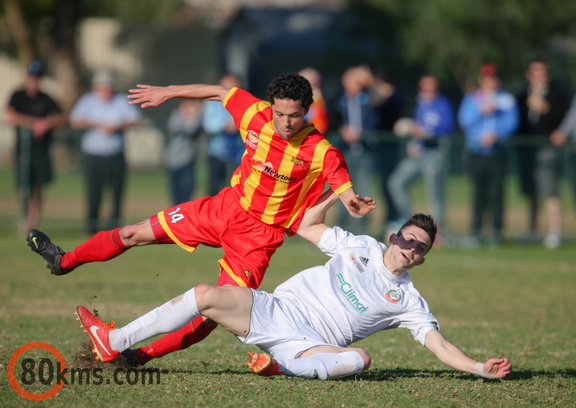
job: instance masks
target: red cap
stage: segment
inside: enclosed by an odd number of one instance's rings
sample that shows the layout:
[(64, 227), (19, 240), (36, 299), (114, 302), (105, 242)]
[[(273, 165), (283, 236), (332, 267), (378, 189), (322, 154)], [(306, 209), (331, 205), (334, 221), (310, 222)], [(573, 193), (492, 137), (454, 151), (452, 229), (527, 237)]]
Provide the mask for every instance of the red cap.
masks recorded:
[(498, 68), (496, 64), (492, 63), (488, 63), (481, 67), (480, 72), (481, 76), (488, 77), (494, 77), (498, 75)]

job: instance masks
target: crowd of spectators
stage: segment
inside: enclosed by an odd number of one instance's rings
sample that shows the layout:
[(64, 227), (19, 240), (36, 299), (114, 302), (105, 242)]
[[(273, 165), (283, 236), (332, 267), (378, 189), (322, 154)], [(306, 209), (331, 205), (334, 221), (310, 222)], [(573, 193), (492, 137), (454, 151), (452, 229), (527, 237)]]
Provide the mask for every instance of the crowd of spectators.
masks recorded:
[[(410, 95), (398, 87), (384, 70), (375, 70), (364, 64), (352, 66), (343, 71), (340, 80), (340, 91), (328, 99), (323, 91), (323, 74), (313, 67), (305, 67), (299, 73), (311, 82), (315, 100), (306, 119), (315, 124), (344, 155), (357, 191), (366, 196), (383, 197), (379, 205), (384, 213), (382, 234), (393, 232), (414, 212), (411, 186), (421, 177), (424, 186), (426, 209), (438, 223), (439, 233), (436, 245), (441, 245), (451, 234), (446, 215), (446, 182), (449, 172), (450, 154), (461, 145), (454, 143), (455, 135), (462, 135), (462, 154), (465, 172), (471, 186), (469, 235), (458, 242), (468, 247), (497, 246), (506, 238), (506, 179), (513, 167), (519, 191), (526, 200), (526, 231), (517, 239), (529, 243), (541, 242), (548, 248), (558, 248), (562, 242), (562, 216), (560, 185), (564, 173), (576, 175), (576, 169), (563, 169), (565, 148), (575, 157), (576, 135), (576, 96), (571, 107), (568, 95), (551, 79), (547, 61), (535, 59), (526, 64), (525, 85), (516, 96), (508, 90), (496, 65), (489, 62), (478, 68), (475, 86), (463, 93), (461, 100), (452, 100), (442, 92), (442, 84), (437, 76), (425, 72), (417, 78), (416, 95)], [(211, 196), (226, 186), (242, 155), (243, 145), (229, 115), (220, 102), (209, 102), (195, 105), (183, 103), (170, 114), (166, 138), (165, 157), (172, 205), (190, 199), (196, 187), (196, 163), (204, 135), (208, 169), (207, 188)], [(91, 233), (100, 229), (97, 224), (102, 182), (87, 181), (88, 201), (87, 229)], [(351, 219), (342, 208), (338, 224), (358, 234), (367, 228), (368, 218)], [(120, 217), (122, 187), (116, 187), (114, 211), (109, 222), (117, 224)], [(40, 205), (23, 212), (29, 215), (25, 229), (38, 223)], [(94, 88), (110, 86), (111, 80), (99, 72), (94, 78)], [(221, 83), (240, 86), (239, 77), (226, 72), (220, 79)], [(28, 125), (14, 120), (14, 103), (10, 102), (7, 117), (20, 131)], [(123, 185), (124, 171), (112, 171), (111, 185)], [(79, 108), (75, 107), (69, 122), (71, 126), (79, 128)], [(121, 158), (119, 166), (123, 169), (123, 142), (120, 136), (115, 154)], [(133, 112), (132, 117), (116, 129), (135, 125), (140, 118)], [(31, 182), (27, 191), (40, 191), (34, 185), (44, 185), (48, 179)], [(23, 170), (22, 160), (16, 160), (18, 176), (32, 172)], [(98, 170), (89, 173), (99, 181), (106, 172)], [(90, 136), (87, 128), (82, 144), (84, 151)], [(30, 156), (21, 154), (22, 146), (19, 142), (17, 159)], [(94, 153), (86, 151), (86, 164)], [(63, 118), (54, 124), (61, 126), (66, 123)], [(38, 72), (31, 72), (31, 78), (39, 78)], [(25, 202), (36, 202), (25, 194)], [(92, 115), (97, 111), (91, 108), (86, 111)], [(109, 144), (114, 139), (103, 137)], [(576, 197), (576, 176), (573, 182)]]

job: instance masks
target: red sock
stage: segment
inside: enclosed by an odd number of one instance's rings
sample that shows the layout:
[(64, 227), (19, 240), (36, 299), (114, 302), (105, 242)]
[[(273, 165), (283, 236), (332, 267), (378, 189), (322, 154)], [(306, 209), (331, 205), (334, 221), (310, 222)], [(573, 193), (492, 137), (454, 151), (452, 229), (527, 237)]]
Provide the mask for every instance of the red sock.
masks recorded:
[(125, 252), (129, 247), (123, 244), (119, 234), (120, 227), (109, 231), (103, 231), (96, 234), (91, 238), (71, 251), (66, 253), (62, 256), (60, 266), (65, 269), (74, 269), (83, 264), (88, 262), (107, 261)]
[(186, 325), (177, 331), (165, 335), (151, 343), (150, 347), (145, 347), (138, 349), (153, 358), (158, 358), (175, 351), (182, 350), (191, 346), (192, 345), (201, 341), (209, 335), (217, 326), (206, 324), (203, 317), (199, 316), (194, 319), (191, 323)]

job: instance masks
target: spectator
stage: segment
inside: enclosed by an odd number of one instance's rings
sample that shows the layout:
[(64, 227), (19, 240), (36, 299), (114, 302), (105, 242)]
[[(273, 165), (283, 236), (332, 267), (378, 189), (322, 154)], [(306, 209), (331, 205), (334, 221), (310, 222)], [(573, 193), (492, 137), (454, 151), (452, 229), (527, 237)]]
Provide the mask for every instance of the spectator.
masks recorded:
[(458, 111), (458, 122), (464, 133), (470, 175), (472, 180), (473, 202), (472, 237), (470, 244), (475, 246), (482, 241), (483, 226), (490, 215), (493, 230), (488, 238), (488, 244), (496, 245), (501, 241), (503, 230), (504, 194), (504, 183), (507, 169), (506, 156), (506, 142), (517, 129), (519, 118), (518, 107), (513, 96), (501, 89), (496, 64), (486, 64), (481, 68), (479, 80), (479, 88), (465, 95)]
[(517, 139), (517, 151), (519, 175), (521, 190), (528, 200), (529, 208), (529, 222), (528, 239), (537, 239), (539, 203), (541, 198), (545, 198), (545, 210), (547, 222), (547, 233), (544, 240), (544, 245), (549, 248), (557, 248), (561, 243), (561, 207), (559, 195), (559, 184), (561, 169), (561, 149), (551, 141), (551, 133), (558, 128), (568, 108), (568, 100), (561, 90), (550, 81), (548, 66), (544, 60), (534, 59), (528, 65), (525, 75), (528, 82), (527, 87), (518, 97), (518, 104), (520, 108), (521, 119)]
[[(355, 66), (346, 70), (341, 78), (342, 92), (336, 99), (332, 111), (333, 119), (331, 123), (338, 129), (341, 140), (334, 145), (341, 150), (348, 165), (351, 177), (355, 182), (356, 191), (363, 196), (371, 196), (373, 165), (373, 156), (372, 152), (376, 145), (375, 133), (378, 117), (367, 89), (371, 84), (373, 75), (363, 66)], [(344, 225), (348, 229), (353, 230), (344, 207), (340, 206), (340, 225)], [(359, 220), (365, 226), (366, 220)]]
[(168, 130), (165, 149), (165, 166), (168, 173), (171, 201), (173, 206), (190, 200), (196, 184), (196, 176), (195, 171), (196, 167), (197, 145), (198, 138), (201, 132), (202, 112), (202, 105), (200, 101), (189, 99), (184, 99), (179, 102), (178, 106), (170, 115), (168, 121)]
[(445, 189), (444, 184), (450, 136), (454, 129), (454, 109), (449, 99), (440, 93), (438, 79), (430, 75), (425, 75), (420, 78), (418, 98), (414, 113), (414, 125), (409, 133), (410, 139), (407, 144), (407, 154), (389, 178), (389, 188), (399, 211), (401, 220), (407, 220), (412, 212), (409, 188), (419, 175), (424, 178), (428, 204), (431, 213), (439, 226), (445, 226)]
[(392, 84), (386, 71), (380, 70), (375, 73), (373, 82), (369, 90), (372, 96), (373, 103), (377, 111), (378, 117), (376, 128), (378, 132), (378, 140), (374, 154), (374, 170), (379, 176), (381, 189), (387, 208), (384, 224), (386, 229), (385, 236), (399, 228), (405, 221), (400, 219), (402, 217), (388, 185), (390, 176), (397, 166), (400, 160), (400, 144), (392, 133), (394, 125), (404, 114), (404, 99), (396, 87)]
[(47, 94), (40, 90), (40, 83), (43, 73), (43, 67), (39, 61), (34, 61), (29, 64), (23, 88), (15, 91), (10, 97), (6, 113), (6, 121), (15, 127), (16, 139), (15, 158), (14, 162), (15, 168), (16, 184), (22, 205), (22, 218), (20, 228), (23, 233), (36, 227), (40, 218), (43, 201), (43, 189), (53, 178), (52, 162), (50, 156), (50, 148), (53, 139), (52, 130), (56, 127), (64, 125), (67, 119), (56, 102)]
[(94, 74), (92, 85), (92, 91), (82, 96), (72, 110), (70, 116), (72, 128), (84, 130), (81, 146), (85, 176), (87, 199), (87, 233), (94, 234), (100, 230), (99, 221), (100, 209), (105, 186), (112, 189), (112, 206), (108, 229), (113, 229), (120, 225), (122, 203), (126, 173), (126, 167), (124, 153), (124, 133), (126, 129), (134, 126), (139, 122), (141, 114), (137, 108), (129, 104), (125, 95), (114, 93), (114, 79), (111, 71), (99, 71)]
[(309, 112), (306, 116), (306, 121), (313, 124), (324, 135), (328, 129), (328, 116), (326, 104), (322, 91), (322, 77), (319, 71), (313, 68), (309, 67), (300, 71), (299, 74), (301, 75), (309, 81), (312, 87), (314, 101), (310, 108)]
[[(234, 169), (239, 165), (241, 156), (244, 150), (244, 145), (231, 115), (224, 107), (220, 101), (203, 101), (203, 117), (202, 126), (208, 137), (207, 154), (208, 152), (208, 195), (213, 196), (217, 194), (225, 187), (229, 185), (230, 177)], [(225, 74), (219, 79), (219, 84), (227, 88), (239, 87), (240, 82), (238, 77), (232, 74)]]
[(569, 148), (570, 155), (569, 162), (572, 166), (572, 171), (571, 173), (573, 194), (576, 199), (576, 95), (573, 99), (569, 109), (558, 129), (551, 133), (551, 141), (556, 147), (561, 147), (567, 144), (570, 137), (572, 139), (569, 145), (570, 149)]

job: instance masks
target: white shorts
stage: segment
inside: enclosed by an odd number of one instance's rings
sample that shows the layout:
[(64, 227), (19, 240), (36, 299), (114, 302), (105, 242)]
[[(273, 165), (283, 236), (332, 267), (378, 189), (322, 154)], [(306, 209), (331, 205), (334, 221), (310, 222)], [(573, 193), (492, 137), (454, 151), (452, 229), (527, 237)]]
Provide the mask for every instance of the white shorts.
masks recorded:
[(253, 293), (253, 307), (251, 313), (250, 331), (247, 337), (238, 337), (243, 343), (255, 345), (279, 359), (292, 359), (296, 358), (305, 351), (313, 347), (323, 345), (329, 345), (312, 327), (307, 319), (289, 299), (279, 299), (269, 293), (251, 289)]

